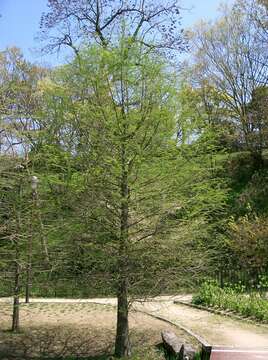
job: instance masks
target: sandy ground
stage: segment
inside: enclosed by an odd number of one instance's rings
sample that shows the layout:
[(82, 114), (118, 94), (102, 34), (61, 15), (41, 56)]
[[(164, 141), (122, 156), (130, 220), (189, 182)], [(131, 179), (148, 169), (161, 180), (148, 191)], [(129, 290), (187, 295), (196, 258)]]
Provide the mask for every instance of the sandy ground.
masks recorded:
[[(50, 299), (48, 301), (37, 299), (33, 300), (30, 304), (21, 304), (20, 311), (20, 318), (21, 332), (15, 335), (9, 332), (11, 324), (12, 304), (10, 299), (2, 299), (0, 307), (0, 360), (4, 357), (8, 359), (12, 355), (16, 355), (17, 359), (26, 359), (31, 356), (52, 356), (63, 357), (71, 354), (75, 356), (94, 356), (106, 353), (112, 353), (114, 340), (116, 321), (116, 311), (114, 298), (110, 301), (111, 305), (107, 304), (109, 301), (102, 300), (103, 304), (96, 304), (97, 299), (90, 301), (64, 301), (61, 299)], [(161, 331), (165, 329), (171, 330), (186, 343), (193, 344), (197, 347), (199, 345), (195, 341), (181, 330), (173, 326), (142, 313), (133, 311), (130, 315), (130, 331), (133, 347), (138, 349), (151, 347), (161, 342)]]
[[(133, 309), (139, 311), (145, 312), (155, 316), (159, 316), (176, 324), (187, 328), (203, 338), (210, 344), (241, 347), (268, 347), (268, 328), (263, 327), (211, 313), (206, 311), (192, 308), (182, 305), (174, 304), (173, 301), (177, 299), (186, 300), (190, 300), (190, 296), (163, 297), (159, 297), (154, 299), (149, 299), (145, 302), (137, 301), (133, 303)], [(92, 323), (96, 329), (104, 329), (107, 323), (107, 329), (115, 329), (115, 313), (116, 299), (112, 298), (106, 299), (98, 299), (33, 299), (31, 306), (24, 305), (24, 314), (22, 317), (22, 323), (26, 326), (36, 323), (37, 319), (39, 325), (49, 326), (63, 324), (74, 327), (89, 327)], [(170, 326), (159, 320), (154, 319), (140, 313), (132, 312), (130, 316), (131, 327), (134, 331), (140, 329), (146, 332), (153, 330), (157, 336), (153, 336), (155, 341), (160, 341), (159, 335), (161, 330)], [(6, 303), (2, 305), (10, 308), (8, 311), (10, 317), (11, 305), (11, 298), (0, 299), (0, 301)], [(181, 337), (186, 335), (177, 329)], [(96, 306), (97, 310), (91, 310)], [(4, 316), (0, 313), (1, 318)]]

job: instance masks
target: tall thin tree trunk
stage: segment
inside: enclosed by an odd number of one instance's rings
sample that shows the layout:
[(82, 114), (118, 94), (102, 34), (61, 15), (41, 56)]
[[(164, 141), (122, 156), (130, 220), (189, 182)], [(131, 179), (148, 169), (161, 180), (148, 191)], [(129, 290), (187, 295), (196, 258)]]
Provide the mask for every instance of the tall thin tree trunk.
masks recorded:
[(33, 235), (34, 227), (33, 222), (34, 224), (35, 211), (34, 211), (36, 207), (37, 193), (35, 188), (33, 189), (32, 190), (32, 202), (31, 207), (30, 228), (30, 235), (28, 239), (28, 246), (27, 267), (26, 279), (25, 298), (25, 302), (28, 303), (30, 302), (30, 297), (32, 282), (32, 262), (33, 242)]
[(128, 311), (127, 285), (127, 281), (124, 278), (120, 280), (117, 299), (118, 300), (117, 315), (117, 326), (116, 333), (115, 352), (115, 356), (119, 357), (128, 356), (130, 355), (131, 351), (129, 337)]
[(38, 219), (40, 228), (40, 232), (41, 246), (44, 253), (45, 260), (46, 266), (49, 266), (50, 262), (48, 250), (48, 247), (46, 238), (44, 235), (44, 227), (40, 211), (38, 201), (38, 194), (37, 190), (33, 192), (33, 199), (34, 207), (36, 211), (36, 215)]
[(15, 247), (16, 245), (15, 254), (15, 269), (14, 284), (14, 288), (13, 307), (12, 326), (12, 331), (14, 332), (19, 330), (19, 308), (20, 302), (19, 302), (20, 282), (20, 273), (19, 254), (18, 244), (16, 240)]
[(32, 245), (33, 239), (32, 228), (32, 224), (31, 226), (31, 233), (28, 241), (28, 251), (27, 268), (26, 281), (25, 298), (25, 302), (28, 303), (30, 302), (30, 297), (32, 282)]
[(19, 200), (19, 204), (18, 208), (14, 207), (14, 214), (16, 217), (16, 230), (17, 234), (15, 240), (14, 239), (15, 251), (15, 256), (14, 263), (15, 267), (14, 276), (14, 287), (13, 304), (12, 327), (12, 331), (14, 332), (19, 330), (19, 317), (20, 301), (19, 297), (20, 291), (20, 277), (21, 273), (20, 258), (20, 251), (19, 247), (20, 245), (19, 240), (20, 242), (21, 226), (21, 208), (22, 188), (22, 184), (21, 179), (19, 185), (18, 190)]
[(50, 264), (50, 260), (48, 250), (47, 241), (44, 235), (44, 227), (40, 214), (39, 214), (40, 232), (41, 244), (44, 254), (45, 258), (45, 262), (48, 267)]
[(120, 357), (129, 356), (131, 351), (130, 344), (129, 335), (128, 312), (128, 271), (127, 267), (128, 245), (128, 202), (129, 198), (128, 179), (128, 175), (126, 153), (126, 147), (123, 142), (121, 150), (121, 164), (122, 168), (121, 185), (121, 216), (120, 239), (119, 253), (118, 270), (119, 273), (118, 290), (117, 298), (118, 302), (117, 307), (117, 325), (115, 347), (115, 356)]

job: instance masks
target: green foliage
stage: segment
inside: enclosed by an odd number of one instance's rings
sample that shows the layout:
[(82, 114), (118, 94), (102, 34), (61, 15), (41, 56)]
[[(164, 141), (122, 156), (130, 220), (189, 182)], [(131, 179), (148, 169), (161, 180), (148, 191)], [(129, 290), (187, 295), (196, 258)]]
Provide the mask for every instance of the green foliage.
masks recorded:
[[(190, 233), (178, 232), (177, 209), (187, 209), (186, 226), (180, 224), (182, 228), (190, 230), (190, 207), (185, 186), (192, 174), (186, 164), (181, 168), (184, 159), (174, 138), (177, 106), (176, 89), (176, 78), (171, 68), (167, 67), (162, 58), (154, 54), (144, 53), (143, 48), (136, 44), (129, 48), (128, 39), (122, 38), (120, 46), (108, 51), (99, 46), (85, 48), (73, 62), (56, 70), (50, 79), (39, 83), (40, 90), (45, 99), (43, 121), (46, 125), (46, 131), (39, 139), (41, 144), (35, 157), (36, 167), (45, 172), (42, 193), (49, 202), (50, 212), (56, 214), (58, 231), (54, 231), (53, 242), (65, 246), (62, 272), (68, 279), (68, 274), (77, 278), (89, 277), (92, 289), (99, 289), (102, 294), (108, 292), (113, 293), (118, 279), (118, 255), (121, 233), (120, 217), (122, 206), (128, 206), (128, 234), (127, 257), (130, 294), (152, 292), (174, 288), (180, 277), (174, 270), (189, 266), (194, 267), (193, 260), (200, 249), (192, 244)], [(199, 171), (203, 189), (203, 203), (209, 192), (214, 193), (204, 182), (205, 175), (193, 159)], [(123, 171), (127, 177), (128, 198), (123, 198), (121, 184)], [(192, 217), (200, 216), (201, 200), (197, 195), (194, 200), (195, 206)], [(189, 250), (183, 262), (179, 258), (180, 249), (186, 246)], [(212, 213), (216, 207), (216, 198), (208, 212)], [(198, 188), (193, 184), (193, 193), (198, 194)], [(197, 233), (197, 222), (193, 230)], [(201, 268), (201, 257), (197, 267)], [(194, 154), (188, 156), (194, 159)], [(156, 285), (155, 278), (159, 279)]]
[[(83, 47), (71, 62), (49, 72), (27, 63), (18, 49), (8, 49), (0, 54), (1, 99), (1, 120), (6, 134), (21, 142), (23, 151), (17, 153), (20, 163), (25, 155), (23, 226), (20, 236), (24, 239), (23, 251), (30, 232), (31, 195), (27, 177), (35, 173), (39, 179), (39, 201), (34, 222), (34, 240), (35, 266), (41, 261), (45, 275), (37, 272), (33, 284), (33, 294), (38, 295), (87, 296), (95, 294), (114, 294), (118, 279), (117, 262), (120, 234), (120, 212), (123, 205), (128, 205), (129, 229), (129, 271), (133, 294), (154, 290), (155, 278), (160, 277), (157, 291), (176, 291), (181, 286), (193, 286), (202, 277), (226, 268), (237, 271), (237, 265), (249, 269), (249, 278), (254, 278), (254, 272), (267, 274), (267, 162), (264, 150), (262, 168), (257, 171), (250, 151), (245, 151), (243, 130), (249, 119), (242, 118), (233, 91), (243, 97), (244, 109), (252, 115), (255, 124), (259, 118), (265, 139), (267, 87), (259, 85), (251, 90), (253, 79), (247, 77), (250, 87), (241, 89), (240, 84), (227, 82), (229, 78), (239, 81), (235, 59), (245, 60), (244, 54), (235, 52), (245, 29), (254, 25), (247, 22), (246, 6), (239, 15), (240, 2), (234, 9), (227, 9), (221, 21), (198, 29), (194, 37), (206, 46), (197, 47), (195, 66), (186, 66), (179, 85), (177, 73), (163, 57), (153, 51), (146, 51), (142, 44), (133, 42), (125, 34), (125, 23), (114, 47), (105, 47), (98, 45)], [(227, 58), (220, 52), (212, 53), (210, 60), (206, 54), (217, 39), (232, 56), (227, 73), (218, 68)], [(125, 169), (127, 167), (129, 198), (122, 199), (120, 184), (122, 176), (122, 148), (125, 152)], [(5, 207), (15, 202), (13, 188), (3, 188), (6, 178), (0, 167), (0, 181)], [(40, 246), (40, 237), (45, 238), (50, 252), (50, 266), (44, 268)], [(229, 48), (226, 29), (231, 30), (233, 48)], [(235, 15), (244, 27), (238, 28), (231, 20)], [(173, 278), (169, 283), (165, 282), (163, 269)], [(10, 156), (3, 158), (1, 167), (10, 162)], [(6, 217), (6, 208), (1, 209), (1, 220)], [(1, 234), (7, 244), (6, 234)]]
[[(257, 293), (252, 293), (248, 294), (244, 293), (245, 287), (241, 283), (234, 286), (227, 286), (221, 289), (214, 281), (206, 281), (200, 288), (198, 294), (194, 296), (193, 303), (197, 305), (204, 305), (210, 307), (214, 307), (220, 309), (231, 311), (243, 316), (255, 318), (256, 320), (268, 323), (268, 304), (267, 300), (263, 298)], [(264, 284), (261, 278), (260, 281), (261, 286), (267, 286), (267, 279), (265, 276), (264, 281)]]
[(258, 284), (257, 286), (259, 291), (262, 292), (267, 292), (268, 290), (268, 275), (259, 275)]
[[(146, 23), (146, 5), (134, 33), (128, 27), (134, 9), (125, 8), (126, 19), (113, 29), (120, 32), (106, 40), (102, 37), (109, 28), (109, 18), (106, 31), (94, 31), (95, 41), (78, 49), (70, 42), (77, 55), (69, 64), (58, 67), (51, 72), (28, 63), (16, 47), (0, 52), (0, 156), (0, 228), (1, 274), (19, 264), (23, 284), (30, 255), (29, 239), (33, 240), (32, 263), (34, 276), (32, 290), (34, 296), (58, 296), (83, 297), (116, 294), (120, 283), (129, 284), (124, 297), (177, 291), (183, 286), (193, 286), (203, 277), (224, 269), (247, 272), (248, 282), (231, 284), (222, 289), (212, 282), (204, 283), (193, 302), (232, 310), (246, 316), (252, 316), (267, 322), (267, 305), (257, 294), (245, 295), (245, 286), (253, 285), (263, 292), (267, 291), (268, 253), (268, 201), (266, 148), (268, 144), (267, 89), (263, 84), (267, 76), (267, 54), (260, 35), (262, 31), (252, 15), (257, 14), (262, 20), (268, 14), (254, 2), (251, 9), (238, 0), (232, 8), (223, 7), (222, 17), (213, 24), (201, 23), (193, 35), (194, 58), (191, 66), (186, 66), (179, 85), (178, 74), (166, 58), (155, 51), (154, 45), (138, 41), (140, 32)], [(38, 176), (38, 201), (33, 201), (29, 180), (32, 175)], [(9, 295), (12, 291), (9, 271), (0, 289), (1, 293)], [(176, 5), (152, 15), (167, 17), (179, 14)], [(173, 19), (169, 38), (166, 26), (161, 27), (160, 38), (172, 40), (175, 27)], [(154, 351), (146, 355), (134, 354), (133, 359), (155, 359), (158, 355)], [(58, 10), (54, 22), (48, 15), (45, 27), (57, 24)], [(110, 22), (123, 18), (121, 10)], [(97, 24), (103, 16), (96, 9)], [(84, 33), (88, 26), (79, 28)], [(177, 45), (182, 46), (180, 35)]]
[(267, 216), (262, 216), (260, 217), (254, 214), (242, 216), (236, 221), (232, 220), (229, 225), (230, 227), (229, 244), (237, 260), (240, 267), (246, 269), (253, 274), (261, 270), (263, 271), (268, 269), (267, 256), (268, 256), (267, 235), (268, 237)]

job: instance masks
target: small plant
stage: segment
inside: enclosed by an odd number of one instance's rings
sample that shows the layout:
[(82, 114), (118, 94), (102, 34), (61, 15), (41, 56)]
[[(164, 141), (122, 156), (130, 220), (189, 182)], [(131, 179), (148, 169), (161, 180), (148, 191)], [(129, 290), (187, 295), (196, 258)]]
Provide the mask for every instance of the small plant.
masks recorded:
[(264, 292), (268, 291), (268, 275), (259, 275), (258, 279), (258, 283), (257, 286), (258, 290), (262, 293), (266, 293)]
[(195, 360), (201, 360), (201, 353), (199, 352), (195, 354), (194, 359)]
[(197, 305), (202, 305), (202, 304), (210, 306), (213, 306), (215, 301), (219, 296), (221, 292), (222, 289), (218, 287), (216, 282), (213, 280), (209, 280), (205, 282), (204, 282), (200, 288), (199, 293), (194, 296), (192, 302)]

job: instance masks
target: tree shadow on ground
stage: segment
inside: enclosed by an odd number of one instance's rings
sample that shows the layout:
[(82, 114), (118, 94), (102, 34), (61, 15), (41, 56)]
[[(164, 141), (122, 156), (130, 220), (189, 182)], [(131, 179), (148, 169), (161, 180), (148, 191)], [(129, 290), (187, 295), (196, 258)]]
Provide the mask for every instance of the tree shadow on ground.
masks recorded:
[(7, 360), (29, 360), (27, 359), (36, 360), (110, 360), (115, 359), (110, 355), (105, 354), (101, 355), (88, 357), (74, 357), (70, 356), (64, 357), (42, 358), (38, 357), (34, 358), (25, 358), (11, 357), (8, 355), (7, 357), (5, 354), (1, 354), (0, 352), (0, 359)]
[[(22, 328), (20, 332), (14, 333), (7, 331), (0, 331), (0, 359), (7, 360), (110, 360), (114, 359), (113, 355), (114, 341), (114, 331), (111, 329), (70, 328), (64, 327), (58, 327)], [(133, 351), (139, 355), (138, 358), (142, 360), (142, 355), (148, 352), (153, 352), (158, 348), (155, 348), (155, 342), (152, 338), (152, 333), (145, 334), (144, 331), (132, 331), (131, 335), (132, 341)], [(153, 338), (156, 338), (154, 333)]]
[(5, 360), (112, 360), (115, 358), (111, 355), (113, 354), (105, 354), (93, 356), (79, 357), (74, 356), (54, 357), (27, 357), (29, 356), (23, 357), (19, 357), (4, 353), (0, 352), (0, 359)]
[(41, 358), (30, 359), (33, 360), (110, 360), (115, 359), (111, 356), (113, 355), (104, 354), (102, 355), (93, 356), (87, 357), (75, 357), (69, 356), (62, 358), (64, 357), (58, 358), (57, 357), (51, 358)]
[(0, 344), (0, 359), (9, 360), (68, 360), (110, 360), (113, 346), (113, 333), (104, 330), (100, 331), (94, 331), (83, 329), (83, 331), (68, 329), (57, 328), (37, 329), (33, 329), (26, 331), (21, 331), (17, 333), (11, 333), (7, 331), (2, 332)]

